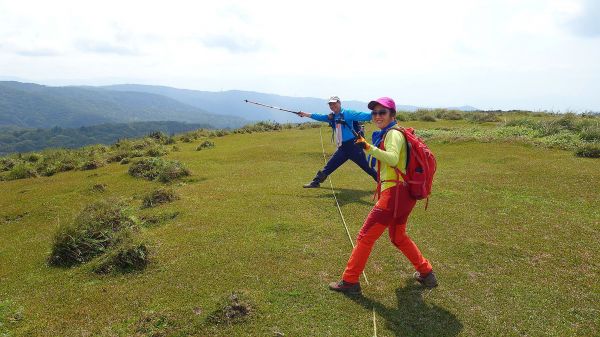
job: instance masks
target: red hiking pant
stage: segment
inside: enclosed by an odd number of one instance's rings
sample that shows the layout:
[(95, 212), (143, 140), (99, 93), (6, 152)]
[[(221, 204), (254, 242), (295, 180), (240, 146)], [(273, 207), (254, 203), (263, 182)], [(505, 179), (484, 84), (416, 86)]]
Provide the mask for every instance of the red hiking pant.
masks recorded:
[[(406, 225), (408, 217), (416, 202), (409, 194), (407, 187), (402, 185), (387, 189), (383, 191), (379, 200), (369, 214), (366, 219), (357, 237), (357, 245), (353, 250), (346, 267), (342, 279), (347, 282), (354, 283), (359, 282), (359, 278), (364, 269), (373, 246), (376, 241), (387, 228), (392, 243), (408, 258), (415, 268), (421, 275), (426, 275), (433, 269), (428, 260), (424, 258), (416, 245), (406, 233)], [(400, 187), (397, 217), (393, 218), (396, 193), (395, 189)]]

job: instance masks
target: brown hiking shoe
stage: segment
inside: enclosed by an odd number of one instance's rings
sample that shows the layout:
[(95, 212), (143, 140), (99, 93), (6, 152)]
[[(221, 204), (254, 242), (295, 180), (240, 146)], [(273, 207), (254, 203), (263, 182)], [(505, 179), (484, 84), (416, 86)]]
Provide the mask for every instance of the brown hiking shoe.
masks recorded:
[(331, 282), (329, 285), (329, 289), (331, 290), (340, 292), (351, 295), (356, 295), (361, 294), (361, 288), (360, 283), (352, 283), (346, 282), (342, 280), (343, 281), (335, 282)]
[(438, 283), (435, 275), (433, 271), (430, 272), (430, 273), (424, 276), (420, 276), (422, 275), (418, 272), (415, 272), (413, 276), (414, 276), (415, 280), (419, 282), (422, 285), (428, 288), (434, 288), (438, 286)]

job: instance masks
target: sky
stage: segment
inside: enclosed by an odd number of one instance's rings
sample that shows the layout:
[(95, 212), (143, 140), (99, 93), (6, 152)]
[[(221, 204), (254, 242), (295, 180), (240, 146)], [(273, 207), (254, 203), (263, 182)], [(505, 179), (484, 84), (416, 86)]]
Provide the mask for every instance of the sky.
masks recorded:
[(565, 111), (600, 111), (600, 0), (540, 0), (320, 1), (227, 1), (136, 1), (0, 0), (0, 79), (24, 80), (51, 85), (99, 85), (123, 83), (153, 84), (200, 90), (217, 91), (237, 89), (305, 97), (326, 97), (337, 95), (344, 99), (367, 101), (380, 96), (391, 96), (397, 103), (429, 107), (472, 105), (481, 109), (519, 109)]

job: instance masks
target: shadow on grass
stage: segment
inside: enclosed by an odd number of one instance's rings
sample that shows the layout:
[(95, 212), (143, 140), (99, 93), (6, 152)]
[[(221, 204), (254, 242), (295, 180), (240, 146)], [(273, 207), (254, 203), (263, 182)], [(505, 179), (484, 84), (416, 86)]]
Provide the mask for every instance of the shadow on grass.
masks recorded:
[(352, 300), (366, 309), (370, 311), (374, 308), (378, 316), (378, 324), (381, 324), (381, 317), (385, 320), (385, 327), (394, 332), (395, 336), (457, 336), (464, 327), (454, 314), (443, 308), (434, 304), (428, 304), (424, 302), (424, 298), (430, 292), (417, 285), (412, 284), (405, 287), (396, 289), (397, 303), (397, 307), (387, 307), (378, 301), (362, 296), (347, 296)]
[[(335, 188), (336, 196), (341, 207), (347, 204), (357, 203), (370, 206), (374, 206), (374, 202), (369, 199), (369, 201), (362, 200), (363, 197), (367, 196), (371, 197), (373, 195), (373, 191), (367, 190), (349, 189), (339, 188)], [(325, 193), (317, 195), (307, 196), (291, 195), (289, 196), (304, 198), (309, 198), (328, 199), (333, 200), (329, 183), (327, 182), (322, 183), (320, 188), (315, 189)]]

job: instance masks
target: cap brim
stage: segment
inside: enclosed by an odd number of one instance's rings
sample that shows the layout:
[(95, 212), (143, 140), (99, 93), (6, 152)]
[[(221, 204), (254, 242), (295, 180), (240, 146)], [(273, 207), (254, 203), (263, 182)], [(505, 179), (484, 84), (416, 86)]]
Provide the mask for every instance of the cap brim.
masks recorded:
[(372, 110), (377, 104), (381, 104), (379, 102), (375, 101), (370, 101), (368, 104), (368, 109)]
[(336, 103), (340, 101), (337, 100), (329, 100), (328, 103)]

